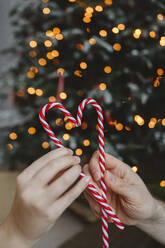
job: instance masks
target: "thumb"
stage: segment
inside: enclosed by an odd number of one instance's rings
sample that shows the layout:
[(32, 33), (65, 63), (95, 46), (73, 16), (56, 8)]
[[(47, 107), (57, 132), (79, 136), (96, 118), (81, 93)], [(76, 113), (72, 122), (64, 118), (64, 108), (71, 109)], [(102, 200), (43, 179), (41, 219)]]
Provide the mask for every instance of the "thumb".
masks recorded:
[(133, 189), (132, 185), (130, 185), (122, 179), (114, 175), (110, 172), (107, 170), (106, 169), (104, 178), (106, 186), (112, 190), (114, 192), (118, 194), (128, 198), (132, 198), (132, 197), (134, 193), (133, 194)]

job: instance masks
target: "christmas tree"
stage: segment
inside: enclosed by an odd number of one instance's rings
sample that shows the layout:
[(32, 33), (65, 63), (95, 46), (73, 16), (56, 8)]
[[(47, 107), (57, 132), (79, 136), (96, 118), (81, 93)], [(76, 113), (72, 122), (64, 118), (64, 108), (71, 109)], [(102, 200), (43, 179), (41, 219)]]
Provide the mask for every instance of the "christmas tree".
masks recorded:
[[(160, 0), (146, 0), (140, 1), (130, 0), (126, 1), (118, 0), (91, 1), (75, 0), (36, 0), (17, 5), (10, 13), (16, 43), (8, 51), (15, 58), (5, 80), (12, 86), (13, 102), (23, 119), (10, 129), (4, 145), (4, 159), (8, 160), (11, 168), (26, 166), (37, 158), (56, 146), (50, 139), (41, 126), (38, 117), (39, 111), (47, 102), (61, 101), (70, 111), (75, 116), (77, 112), (77, 107), (84, 98), (90, 97), (96, 99), (103, 109), (105, 120), (105, 134), (106, 150), (119, 157), (132, 166), (134, 171), (139, 171), (140, 175), (148, 179), (153, 179), (164, 186), (165, 182), (163, 177), (165, 170), (163, 161), (165, 148), (165, 113), (163, 107), (165, 103), (164, 65), (165, 43), (164, 29), (165, 21), (165, 3)], [(64, 145), (73, 149), (77, 155), (81, 156), (83, 161), (87, 161), (93, 151), (97, 149), (97, 120), (95, 110), (90, 107), (86, 109), (81, 128), (74, 128), (70, 122), (56, 110), (52, 110), (46, 115), (51, 126)]]

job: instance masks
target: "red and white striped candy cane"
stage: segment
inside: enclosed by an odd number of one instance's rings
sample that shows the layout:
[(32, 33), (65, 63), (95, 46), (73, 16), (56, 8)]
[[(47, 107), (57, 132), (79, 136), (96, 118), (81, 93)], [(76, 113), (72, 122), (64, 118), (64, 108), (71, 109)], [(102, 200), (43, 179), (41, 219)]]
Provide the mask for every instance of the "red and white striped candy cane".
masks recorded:
[[(88, 99), (84, 99), (80, 104), (78, 108), (77, 116), (77, 120), (73, 117), (67, 109), (60, 103), (55, 102), (46, 104), (40, 111), (39, 117), (42, 125), (47, 133), (56, 145), (58, 148), (63, 147), (63, 145), (59, 139), (56, 136), (47, 122), (45, 116), (48, 110), (52, 108), (57, 108), (77, 127), (81, 126), (82, 117), (83, 113), (83, 110), (87, 104), (90, 104), (95, 107), (96, 110), (98, 115), (98, 120), (99, 154), (99, 164), (101, 172), (101, 180), (100, 184), (101, 184), (102, 195), (100, 195), (95, 186), (91, 184), (88, 185), (88, 188), (91, 192), (93, 196), (97, 201), (100, 205), (102, 210), (102, 230), (103, 246), (104, 248), (108, 248), (109, 246), (108, 224), (108, 217), (112, 218), (111, 219), (120, 230), (124, 230), (124, 226), (111, 208), (107, 203), (106, 198), (106, 186), (104, 181), (105, 163), (105, 158), (104, 137), (103, 115), (100, 105), (94, 100), (89, 98)], [(83, 171), (82, 171), (80, 175), (80, 177), (84, 177), (85, 175)]]

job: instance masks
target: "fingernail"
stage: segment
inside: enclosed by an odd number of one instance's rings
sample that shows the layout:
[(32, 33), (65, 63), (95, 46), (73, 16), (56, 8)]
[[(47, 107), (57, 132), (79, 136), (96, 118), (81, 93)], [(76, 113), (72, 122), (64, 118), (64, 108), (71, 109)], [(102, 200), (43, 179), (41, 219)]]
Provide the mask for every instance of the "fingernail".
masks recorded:
[(89, 184), (91, 180), (91, 177), (89, 176), (85, 176), (84, 179), (87, 184)]
[(73, 155), (73, 151), (70, 149), (68, 149), (68, 152), (72, 155)]
[(76, 161), (76, 162), (80, 163), (81, 159), (80, 161), (80, 157), (76, 156), (74, 156)]

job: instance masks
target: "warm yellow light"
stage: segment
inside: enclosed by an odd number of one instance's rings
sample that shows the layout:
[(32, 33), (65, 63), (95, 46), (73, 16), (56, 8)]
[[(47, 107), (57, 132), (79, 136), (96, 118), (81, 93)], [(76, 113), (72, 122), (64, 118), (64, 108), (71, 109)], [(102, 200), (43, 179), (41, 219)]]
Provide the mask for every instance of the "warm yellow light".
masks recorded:
[(94, 11), (95, 10), (91, 7), (88, 7), (84, 10), (88, 13), (93, 13)]
[(52, 50), (51, 54), (52, 54), (53, 57), (58, 57), (59, 55), (59, 51), (57, 50)]
[(36, 95), (38, 96), (42, 96), (43, 94), (43, 90), (41, 89), (36, 89)]
[(45, 66), (47, 63), (46, 59), (42, 58), (41, 57), (38, 61), (38, 62), (41, 66)]
[(90, 145), (90, 141), (87, 139), (86, 138), (83, 142), (84, 147), (85, 146), (89, 146)]
[(89, 41), (89, 42), (91, 45), (95, 45), (96, 44), (96, 40), (94, 38), (90, 38)]
[(28, 71), (30, 72), (26, 72), (28, 73), (26, 74), (28, 78), (32, 78), (31, 79), (35, 77), (35, 73), (31, 71)]
[(104, 91), (104, 89), (105, 91), (107, 87), (105, 83), (100, 83), (99, 86), (100, 90)]
[(157, 122), (157, 119), (155, 118), (151, 118), (148, 124), (149, 128), (154, 128)]
[(86, 12), (84, 16), (84, 17), (91, 18), (93, 14), (91, 13)]
[(53, 96), (50, 96), (49, 98), (49, 102), (55, 102), (56, 100), (57, 99)]
[(164, 69), (160, 68), (157, 69), (157, 73), (160, 77), (161, 76), (164, 74)]
[(31, 68), (30, 66), (30, 71), (36, 74), (37, 72), (38, 74), (38, 68), (34, 66), (32, 66)]
[(165, 187), (165, 180), (162, 180), (160, 183), (161, 188), (162, 187)]
[(9, 134), (9, 138), (12, 140), (16, 140), (18, 137), (18, 135), (14, 132), (13, 132)]
[(140, 29), (135, 29), (133, 33), (134, 38), (139, 39), (142, 33), (142, 30)]
[(107, 36), (107, 31), (105, 30), (100, 30), (99, 33), (100, 36), (105, 37)]
[(104, 3), (107, 5), (112, 5), (113, 4), (113, 0), (104, 0)]
[(28, 128), (28, 132), (30, 135), (34, 135), (36, 132), (36, 128), (34, 127), (30, 127)]
[(150, 30), (149, 35), (151, 38), (155, 38), (156, 36), (156, 35), (155, 31), (151, 31)]
[(13, 150), (13, 145), (9, 143), (6, 145), (7, 147), (10, 151)]
[(46, 57), (47, 55), (47, 58), (51, 60), (52, 59), (55, 57), (52, 55), (52, 52), (47, 52)]
[(54, 27), (53, 30), (53, 32), (55, 35), (60, 34), (61, 31), (59, 27)]
[(165, 46), (165, 36), (162, 36), (160, 39), (160, 44), (161, 46)]
[(37, 55), (36, 51), (32, 51), (34, 50), (30, 51), (29, 52), (29, 56), (33, 57), (33, 58), (37, 56)]
[(145, 122), (143, 118), (139, 115), (135, 115), (134, 117), (134, 121), (140, 126), (144, 125)]
[(45, 3), (49, 2), (49, 0), (42, 0), (43, 3)]
[(18, 90), (16, 93), (16, 94), (18, 97), (22, 97), (25, 96), (24, 91), (22, 90)]
[(138, 167), (137, 166), (133, 166), (132, 169), (135, 173), (136, 172), (138, 171)]
[(63, 120), (61, 118), (57, 118), (56, 120), (56, 124), (57, 126), (61, 126), (63, 124)]
[(29, 43), (29, 45), (31, 48), (35, 48), (37, 46), (37, 42), (35, 40), (31, 40)]
[(165, 126), (165, 118), (163, 118), (161, 124), (162, 122), (162, 126)]
[(84, 92), (84, 91), (80, 89), (80, 90), (77, 91), (77, 95), (79, 96), (83, 96)]
[(115, 127), (117, 131), (121, 131), (123, 128), (123, 124), (121, 123), (117, 123), (115, 126)]
[(77, 45), (76, 43), (76, 47), (78, 50), (82, 50), (83, 48), (83, 44), (79, 43)]
[(113, 46), (113, 49), (116, 51), (120, 51), (122, 48), (120, 44), (119, 43), (115, 43)]
[(110, 66), (105, 66), (104, 68), (104, 72), (108, 74), (111, 73), (112, 69)]
[(131, 128), (129, 126), (125, 126), (125, 128), (127, 131), (131, 131)]
[(50, 14), (50, 8), (46, 7), (44, 8), (43, 8), (42, 12), (43, 10), (43, 14)]
[(35, 94), (35, 89), (33, 87), (29, 87), (27, 90), (28, 93), (32, 95)]
[(103, 11), (103, 7), (101, 5), (97, 5), (95, 8), (96, 11), (98, 12), (102, 12)]
[(124, 24), (118, 24), (118, 29), (122, 31), (126, 29), (124, 28), (126, 28)]
[(68, 121), (65, 125), (65, 129), (67, 130), (71, 130), (73, 127), (73, 125), (71, 121)]
[(67, 0), (70, 2), (76, 2), (76, 0)]
[(61, 92), (59, 95), (62, 100), (65, 100), (67, 98), (67, 94), (65, 92)]
[(80, 64), (80, 68), (85, 70), (87, 67), (87, 63), (85, 62), (81, 62)]
[(81, 127), (83, 130), (87, 129), (88, 126), (86, 122), (83, 122), (81, 126)]
[(163, 20), (164, 17), (163, 14), (157, 14), (157, 19), (159, 20)]
[(42, 143), (42, 148), (44, 149), (48, 149), (50, 145), (49, 144), (49, 143), (45, 141), (45, 142)]
[(68, 133), (64, 133), (63, 136), (64, 141), (65, 140), (69, 140), (70, 139), (70, 135)]
[(90, 23), (91, 22), (91, 18), (87, 17), (84, 17), (83, 20), (84, 23)]
[(57, 40), (62, 40), (64, 38), (62, 34), (60, 34), (62, 33), (58, 34), (55, 36)]
[(57, 73), (62, 74), (65, 72), (64, 68), (58, 68), (57, 71)]
[(80, 70), (76, 70), (75, 72), (74, 70), (74, 75), (79, 76), (77, 77), (82, 77), (82, 72)]
[(49, 37), (53, 38), (54, 36), (54, 34), (52, 30), (47, 30), (46, 32), (46, 36)]
[(45, 40), (44, 45), (47, 47), (51, 47), (52, 46), (52, 42), (49, 40)]
[(112, 28), (112, 32), (116, 34), (119, 33), (119, 29), (117, 27), (113, 27), (115, 28)]
[(83, 152), (81, 148), (77, 148), (75, 151), (75, 153), (77, 156), (81, 156)]

